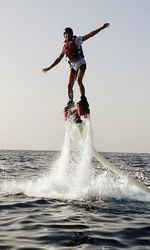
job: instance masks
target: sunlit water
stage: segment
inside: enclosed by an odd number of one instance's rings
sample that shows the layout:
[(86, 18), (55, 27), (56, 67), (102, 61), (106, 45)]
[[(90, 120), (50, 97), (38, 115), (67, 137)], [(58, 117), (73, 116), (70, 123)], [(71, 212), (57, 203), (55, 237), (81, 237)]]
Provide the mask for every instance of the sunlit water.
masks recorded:
[[(76, 127), (70, 123), (66, 124), (64, 140), (61, 152), (19, 151), (0, 151), (0, 194), (1, 198), (0, 205), (0, 249), (61, 249), (135, 249), (139, 250), (150, 249), (150, 194), (145, 192), (140, 191), (137, 187), (130, 185), (126, 179), (122, 179), (107, 170), (92, 158), (92, 137), (91, 133), (90, 122), (85, 122), (83, 138), (81, 139), (76, 130)], [(148, 186), (150, 185), (150, 154), (102, 153), (108, 160), (120, 168), (126, 170)]]

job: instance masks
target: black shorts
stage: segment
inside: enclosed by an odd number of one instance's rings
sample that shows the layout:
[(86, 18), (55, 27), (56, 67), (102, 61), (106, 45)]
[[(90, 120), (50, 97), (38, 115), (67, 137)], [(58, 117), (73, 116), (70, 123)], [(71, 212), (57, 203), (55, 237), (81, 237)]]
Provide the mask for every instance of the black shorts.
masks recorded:
[(80, 68), (81, 71), (85, 71), (86, 69), (86, 64), (82, 64), (78, 69), (77, 71), (75, 70), (71, 67), (71, 73), (76, 74), (77, 74), (77, 73)]

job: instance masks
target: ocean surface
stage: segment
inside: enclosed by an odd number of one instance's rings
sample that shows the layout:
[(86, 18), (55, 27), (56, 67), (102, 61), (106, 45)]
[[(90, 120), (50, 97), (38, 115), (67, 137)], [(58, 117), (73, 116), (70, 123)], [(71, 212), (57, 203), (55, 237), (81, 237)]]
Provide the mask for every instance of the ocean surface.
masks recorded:
[[(20, 250), (31, 249), (29, 250), (51, 249), (88, 249), (92, 250), (97, 249), (134, 249), (139, 250), (150, 249), (150, 194), (141, 190), (128, 182), (126, 178), (120, 178), (105, 168), (97, 161), (92, 158), (91, 145), (91, 132), (86, 134), (82, 141), (75, 136), (70, 137), (71, 131), (67, 127), (61, 152), (51, 151), (0, 151), (0, 250), (11, 249)], [(146, 186), (150, 186), (150, 154), (118, 153), (102, 153), (105, 158), (119, 168), (127, 171), (131, 175), (143, 182)], [(72, 147), (76, 148), (81, 150), (72, 150)], [(72, 146), (72, 138), (75, 145)]]

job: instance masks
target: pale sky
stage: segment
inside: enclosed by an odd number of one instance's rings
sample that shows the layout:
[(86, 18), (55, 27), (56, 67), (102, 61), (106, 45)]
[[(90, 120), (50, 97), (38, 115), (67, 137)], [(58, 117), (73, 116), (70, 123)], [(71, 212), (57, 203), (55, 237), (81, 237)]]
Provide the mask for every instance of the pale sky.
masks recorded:
[[(110, 27), (102, 31), (94, 37), (82, 44), (87, 64), (87, 69), (84, 81), (87, 97), (90, 104), (94, 143), (98, 151), (135, 152), (150, 152), (150, 66), (150, 0), (95, 0), (91, 1), (47, 0), (0, 0), (0, 29), (1, 33), (0, 62), (0, 149), (55, 150), (61, 150), (64, 137), (64, 126), (63, 109), (67, 102), (67, 82), (69, 71), (69, 66), (65, 58), (54, 68), (46, 74), (42, 73), (42, 68), (50, 65), (60, 53), (63, 45), (63, 29), (68, 26), (73, 28), (75, 35), (84, 35), (91, 31), (100, 27), (106, 22), (110, 22)], [(80, 96), (78, 87), (76, 82), (75, 87), (75, 102), (79, 101)]]

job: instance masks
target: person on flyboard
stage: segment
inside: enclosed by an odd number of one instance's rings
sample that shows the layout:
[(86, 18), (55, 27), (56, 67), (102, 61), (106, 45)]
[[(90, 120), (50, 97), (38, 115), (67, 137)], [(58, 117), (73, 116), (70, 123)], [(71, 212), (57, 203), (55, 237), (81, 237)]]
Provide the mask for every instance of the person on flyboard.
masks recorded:
[(48, 67), (43, 69), (42, 71), (46, 73), (46, 72), (50, 70), (60, 62), (64, 56), (68, 57), (68, 62), (70, 66), (70, 71), (68, 85), (68, 96), (69, 100), (66, 107), (65, 106), (66, 117), (67, 119), (68, 111), (73, 109), (75, 105), (73, 99), (73, 87), (76, 80), (77, 82), (80, 90), (81, 100), (78, 102), (76, 111), (77, 113), (76, 115), (78, 119), (75, 121), (80, 122), (80, 116), (84, 115), (85, 118), (90, 112), (89, 109), (89, 105), (87, 99), (85, 95), (85, 88), (82, 81), (86, 70), (86, 62), (84, 56), (84, 54), (82, 48), (82, 43), (90, 38), (94, 36), (102, 30), (106, 28), (110, 25), (109, 23), (105, 23), (103, 26), (83, 36), (74, 36), (72, 28), (68, 27), (64, 29), (64, 42), (62, 50), (60, 54), (54, 62)]

